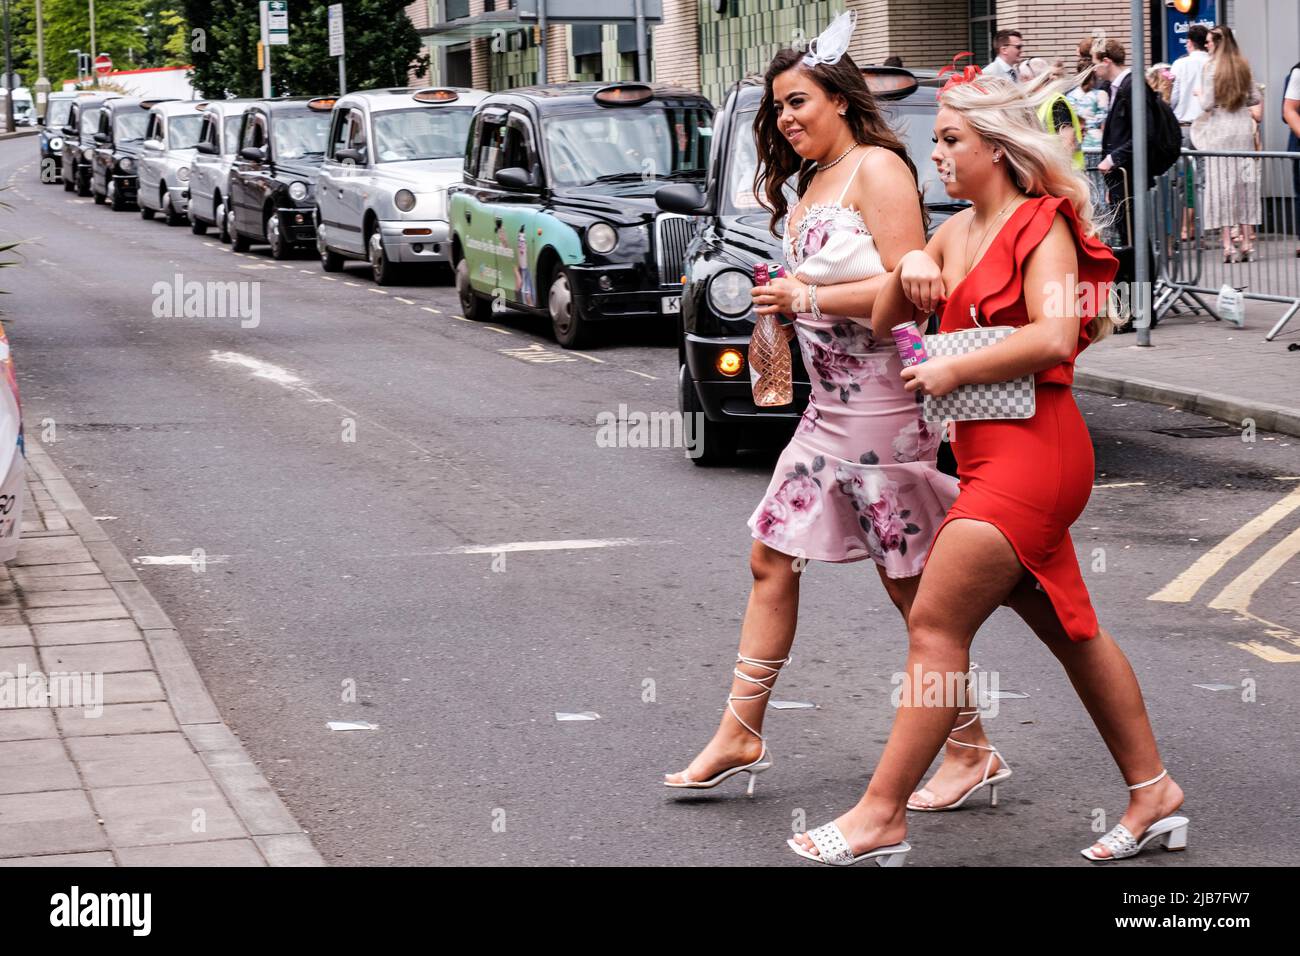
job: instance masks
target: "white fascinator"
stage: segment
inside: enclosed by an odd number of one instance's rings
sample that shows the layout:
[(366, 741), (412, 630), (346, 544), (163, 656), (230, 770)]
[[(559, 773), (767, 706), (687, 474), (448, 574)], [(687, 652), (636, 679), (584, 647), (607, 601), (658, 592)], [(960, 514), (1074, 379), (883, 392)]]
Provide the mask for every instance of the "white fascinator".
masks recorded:
[(825, 29), (809, 45), (809, 49), (801, 61), (806, 65), (812, 67), (819, 63), (836, 64), (847, 50), (856, 24), (857, 14), (855, 10), (848, 10), (836, 16)]

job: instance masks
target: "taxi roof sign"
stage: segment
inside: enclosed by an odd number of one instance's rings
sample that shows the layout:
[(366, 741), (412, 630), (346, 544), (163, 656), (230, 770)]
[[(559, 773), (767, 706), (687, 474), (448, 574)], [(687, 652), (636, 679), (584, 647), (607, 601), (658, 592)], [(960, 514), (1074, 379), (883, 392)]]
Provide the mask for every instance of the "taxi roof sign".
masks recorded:
[(333, 107), (337, 100), (337, 97), (318, 97), (309, 100), (306, 104), (307, 108), (319, 112), (327, 112), (333, 109)]
[(630, 106), (639, 105), (648, 101), (654, 97), (654, 91), (650, 86), (640, 83), (625, 83), (603, 87), (594, 94), (595, 101), (604, 105), (615, 106)]
[(423, 103), (446, 103), (453, 102), (459, 99), (459, 94), (454, 90), (443, 88), (420, 89), (412, 95), (414, 100)]

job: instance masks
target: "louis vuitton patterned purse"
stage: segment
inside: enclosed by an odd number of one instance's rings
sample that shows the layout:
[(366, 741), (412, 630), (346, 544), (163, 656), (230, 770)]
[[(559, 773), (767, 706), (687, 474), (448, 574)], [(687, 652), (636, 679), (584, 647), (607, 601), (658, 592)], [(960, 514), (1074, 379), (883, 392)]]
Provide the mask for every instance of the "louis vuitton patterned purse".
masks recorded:
[[(1034, 376), (1030, 374), (1005, 382), (963, 385), (941, 398), (925, 394), (923, 402), (923, 418), (930, 422), (1033, 418), (1036, 410)], [(1013, 326), (985, 326), (925, 336), (927, 357), (955, 356), (969, 353), (996, 343), (1016, 331)]]

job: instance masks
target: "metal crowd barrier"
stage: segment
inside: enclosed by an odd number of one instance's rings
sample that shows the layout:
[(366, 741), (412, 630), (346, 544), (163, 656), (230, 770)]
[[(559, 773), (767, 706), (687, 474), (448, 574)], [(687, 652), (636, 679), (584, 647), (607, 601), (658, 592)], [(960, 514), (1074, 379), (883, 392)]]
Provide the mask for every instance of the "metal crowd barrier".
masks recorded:
[[(1147, 194), (1149, 233), (1156, 265), (1152, 294), (1152, 315), (1159, 320), (1189, 302), (1219, 320), (1212, 300), (1225, 285), (1242, 292), (1242, 297), (1289, 306), (1264, 338), (1272, 341), (1300, 310), (1300, 197), (1295, 186), (1300, 153), (1269, 151), (1210, 151), (1185, 149), (1173, 167), (1156, 179), (1156, 187)], [(1117, 250), (1128, 246), (1133, 227), (1130, 204), (1110, 203), (1103, 175), (1096, 167), (1102, 157), (1099, 150), (1085, 150), (1087, 172), (1098, 220), (1105, 224), (1100, 237)], [(1227, 226), (1230, 254), (1225, 262), (1222, 229)]]

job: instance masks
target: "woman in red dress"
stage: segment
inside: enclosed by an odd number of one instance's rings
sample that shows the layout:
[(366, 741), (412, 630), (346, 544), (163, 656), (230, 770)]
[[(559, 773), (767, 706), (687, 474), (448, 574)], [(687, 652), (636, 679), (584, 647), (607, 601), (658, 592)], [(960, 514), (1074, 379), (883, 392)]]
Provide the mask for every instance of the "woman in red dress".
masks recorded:
[(1016, 332), (994, 345), (953, 358), (935, 358), (903, 371), (908, 389), (940, 397), (965, 384), (1002, 382), (1033, 373), (1037, 412), (1029, 419), (960, 422), (953, 437), (961, 490), (932, 546), (909, 620), (908, 678), (892, 732), (866, 793), (850, 813), (788, 842), (798, 854), (825, 863), (848, 864), (868, 857), (895, 866), (907, 851), (905, 803), (944, 741), (956, 707), (912, 699), (912, 674), (945, 675), (967, 671), (972, 638), (994, 609), (1014, 599), (1020, 607), (1036, 605), (1044, 625), (1034, 629), (1062, 663), (1129, 785), (1130, 803), (1119, 824), (1082, 854), (1099, 862), (1131, 856), (1150, 840), (1159, 839), (1171, 850), (1185, 847), (1188, 820), (1174, 815), (1184, 796), (1163, 766), (1135, 675), (1121, 649), (1099, 624), (1083, 582), (1068, 530), (1088, 502), (1094, 475), (1093, 445), (1070, 388), (1077, 353), (1110, 330), (1109, 319), (1097, 313), (1118, 263), (1096, 236), (1086, 180), (1072, 170), (1069, 157), (1037, 121), (1034, 106), (1055, 92), (1058, 83), (1021, 87), (982, 75), (944, 87), (935, 126), (935, 160), (950, 195), (973, 203), (943, 224), (924, 250), (905, 255), (875, 307), (897, 309), (900, 322), (940, 307), (942, 332), (989, 325), (1018, 327)]

